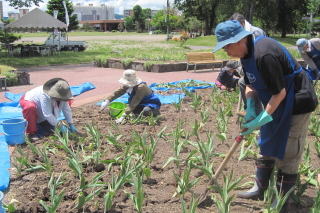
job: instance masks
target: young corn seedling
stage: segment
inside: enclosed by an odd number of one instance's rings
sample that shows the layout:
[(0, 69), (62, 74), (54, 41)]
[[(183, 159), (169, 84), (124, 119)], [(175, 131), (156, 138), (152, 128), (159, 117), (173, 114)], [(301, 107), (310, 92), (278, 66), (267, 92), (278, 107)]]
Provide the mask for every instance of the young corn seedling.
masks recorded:
[(314, 199), (314, 205), (313, 205), (311, 210), (310, 213), (316, 213), (320, 212), (320, 190), (318, 190), (317, 195)]
[(200, 127), (199, 127), (200, 129), (203, 128), (210, 117), (211, 113), (210, 113), (208, 108), (205, 109), (203, 108), (200, 113), (201, 119), (202, 119), (200, 123)]
[[(78, 209), (82, 208), (84, 204), (91, 201), (92, 200), (101, 193), (101, 192), (106, 185), (106, 183), (102, 182), (98, 182), (100, 178), (104, 177), (104, 173), (102, 172), (98, 174), (87, 184), (86, 183), (86, 179), (82, 174), (80, 180), (80, 185), (78, 190), (79, 194), (79, 195), (76, 201), (75, 205), (73, 209)], [(85, 189), (86, 191), (87, 189), (91, 189), (90, 193), (88, 194), (84, 193)]]
[(47, 149), (46, 143), (42, 148), (42, 150), (38, 150), (38, 151), (42, 157), (44, 161), (44, 164), (37, 165), (31, 164), (30, 165), (31, 168), (26, 169), (25, 171), (29, 172), (40, 171), (38, 170), (43, 170), (47, 171), (50, 177), (53, 171), (52, 164), (49, 157), (48, 158)]
[(269, 182), (269, 186), (267, 190), (265, 191), (264, 196), (264, 202), (267, 203), (267, 207), (266, 209), (262, 209), (261, 212), (266, 213), (279, 213), (281, 210), (291, 192), (295, 189), (294, 188), (293, 186), (285, 195), (281, 194), (279, 194), (277, 189), (276, 186), (276, 182), (274, 176), (275, 168), (272, 173)]
[(193, 99), (194, 95), (192, 92), (184, 87), (181, 87), (181, 89), (186, 95), (192, 99)]
[(160, 131), (157, 135), (157, 137), (164, 139), (166, 141), (168, 141), (168, 135), (169, 137), (170, 133), (164, 133), (165, 129), (166, 131), (167, 126), (166, 124), (165, 128), (164, 126), (162, 130), (160, 130)]
[(132, 175), (134, 189), (135, 193), (134, 194), (124, 191), (128, 197), (132, 200), (135, 207), (138, 212), (141, 213), (142, 211), (143, 202), (144, 198), (144, 193), (142, 188), (143, 178), (143, 173), (141, 176), (138, 171), (134, 173), (136, 174)]
[(177, 112), (180, 112), (181, 110), (182, 105), (183, 101), (183, 100), (180, 96), (179, 99), (178, 103), (172, 102), (173, 106), (176, 108)]
[(319, 156), (320, 158), (320, 143), (315, 141), (316, 142), (313, 142), (315, 150), (316, 150), (318, 158)]
[(73, 158), (67, 157), (66, 158), (68, 161), (68, 165), (74, 172), (75, 176), (76, 176), (80, 179), (82, 174), (83, 168), (82, 163), (79, 159), (79, 148), (78, 148), (76, 153)]
[(194, 195), (192, 193), (192, 198), (190, 203), (189, 205), (189, 209), (188, 211), (187, 206), (183, 198), (182, 197), (181, 195), (180, 200), (182, 207), (182, 212), (185, 213), (196, 213), (197, 206), (200, 199), (200, 195), (197, 199), (194, 199)]
[(302, 201), (301, 197), (307, 188), (309, 184), (309, 181), (307, 181), (303, 184), (301, 183), (300, 174), (298, 173), (296, 185), (295, 185), (297, 189), (297, 190), (293, 192), (292, 197), (292, 199), (296, 204), (300, 205)]
[(20, 145), (18, 146), (17, 147), (17, 151), (20, 155), (21, 156), (16, 156), (14, 157), (16, 162), (17, 163), (12, 163), (13, 165), (17, 170), (16, 176), (19, 177), (20, 177), (23, 171), (24, 171), (23, 168), (25, 167), (29, 167), (28, 160), (28, 156), (29, 155), (25, 156), (22, 150)]
[(195, 119), (194, 123), (195, 124), (191, 125), (192, 129), (190, 132), (190, 134), (196, 136), (197, 140), (201, 139), (200, 138), (199, 132), (200, 128), (200, 126), (197, 120)]
[(115, 177), (113, 173), (112, 176), (111, 183), (108, 183), (108, 190), (106, 194), (104, 196), (104, 213), (106, 213), (112, 206), (113, 202), (113, 198), (116, 192), (127, 182), (127, 178), (130, 177), (135, 170), (135, 169), (130, 170), (128, 169), (125, 173), (124, 175), (120, 173), (115, 179)]
[(214, 161), (210, 161), (212, 156), (214, 155), (213, 151), (214, 147), (214, 143), (213, 139), (212, 134), (210, 131), (207, 135), (208, 140), (207, 143), (206, 143), (202, 141), (198, 142), (197, 140), (198, 145), (197, 148), (201, 155), (202, 156), (196, 156), (192, 158), (192, 161), (194, 161), (193, 166), (197, 168), (203, 172), (209, 179), (211, 179), (214, 173), (213, 167), (214, 163)]
[(133, 140), (135, 140), (131, 143), (134, 148), (135, 149), (131, 152), (134, 154), (137, 154), (141, 156), (142, 156), (142, 163), (143, 161), (146, 165), (146, 167), (144, 170), (146, 177), (149, 178), (151, 173), (150, 166), (154, 158), (155, 153), (155, 149), (157, 145), (158, 141), (159, 140), (153, 139), (155, 138), (150, 135), (149, 137), (150, 141), (150, 143), (148, 146), (147, 141), (146, 131), (145, 129), (142, 136), (136, 131), (133, 132)]
[(311, 134), (313, 134), (316, 138), (319, 143), (320, 139), (320, 120), (317, 115), (318, 114), (314, 113), (310, 116), (310, 122), (308, 126), (308, 130), (309, 130)]
[[(251, 155), (255, 158), (257, 158), (258, 154), (258, 143), (255, 135), (253, 134), (249, 134), (251, 135), (247, 136), (248, 140), (247, 142), (242, 142), (242, 145), (240, 150), (240, 154), (238, 160), (239, 161), (240, 161), (245, 158)], [(247, 146), (247, 148), (244, 147)]]
[(56, 188), (67, 180), (60, 182), (60, 178), (64, 178), (66, 175), (66, 174), (61, 177), (61, 173), (59, 176), (56, 181), (54, 181), (54, 177), (53, 173), (52, 173), (48, 186), (50, 189), (50, 195), (51, 203), (51, 207), (46, 204), (43, 200), (39, 200), (39, 203), (45, 208), (46, 212), (51, 213), (55, 213), (57, 209), (59, 206), (64, 194), (64, 188), (57, 196), (56, 193)]
[(85, 127), (84, 129), (91, 135), (91, 139), (92, 139), (94, 144), (98, 151), (100, 149), (101, 145), (101, 139), (102, 135), (99, 131), (98, 127), (95, 127), (94, 124), (94, 120), (92, 120), (91, 125), (87, 123), (85, 123)]
[(221, 134), (216, 134), (216, 138), (217, 136), (223, 143), (226, 139), (226, 136), (228, 120), (226, 115), (224, 113), (222, 108), (220, 106), (220, 113), (218, 115), (216, 119), (217, 119), (217, 128), (220, 133)]
[(227, 176), (223, 175), (224, 182), (223, 180), (223, 188), (221, 188), (219, 184), (211, 186), (209, 187), (219, 193), (220, 196), (222, 200), (221, 202), (214, 193), (211, 198), (217, 205), (218, 209), (220, 213), (226, 213), (230, 212), (230, 206), (235, 194), (230, 197), (229, 198), (229, 193), (233, 190), (244, 177), (244, 175), (235, 180), (232, 184), (231, 181), (233, 177), (233, 170), (231, 170), (229, 177), (225, 177)]
[(308, 171), (308, 168), (312, 167), (311, 163), (310, 150), (309, 145), (308, 143), (305, 147), (305, 151), (300, 164), (300, 168), (301, 170), (305, 170)]
[(190, 190), (193, 186), (195, 186), (197, 182), (198, 182), (200, 178), (196, 178), (196, 179), (190, 182), (189, 178), (191, 170), (191, 164), (188, 164), (186, 169), (184, 170), (182, 178), (178, 177), (180, 176), (176, 174), (175, 171), (173, 171), (174, 175), (175, 178), (178, 185), (178, 186), (175, 193), (174, 193), (173, 197), (177, 196), (181, 196), (183, 200), (184, 199), (185, 193)]
[(194, 111), (195, 112), (197, 112), (198, 107), (203, 105), (205, 103), (201, 101), (201, 96), (198, 95), (198, 93), (195, 93), (192, 98), (192, 102), (190, 103), (189, 103), (191, 107)]
[(118, 142), (123, 136), (122, 134), (116, 135), (115, 135), (109, 130), (108, 129), (109, 135), (105, 135), (106, 138), (108, 143), (112, 145), (116, 148), (117, 151), (121, 151), (123, 146), (124, 145), (122, 145)]

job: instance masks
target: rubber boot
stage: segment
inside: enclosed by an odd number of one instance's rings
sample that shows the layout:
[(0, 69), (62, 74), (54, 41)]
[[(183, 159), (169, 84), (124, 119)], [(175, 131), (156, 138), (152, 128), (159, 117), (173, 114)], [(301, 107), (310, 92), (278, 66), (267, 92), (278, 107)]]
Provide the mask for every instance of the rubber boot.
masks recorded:
[[(277, 176), (277, 180), (276, 185), (278, 193), (281, 194), (281, 197), (285, 196), (290, 189), (295, 186), (297, 178), (297, 174), (286, 174), (281, 172), (281, 170), (279, 170)], [(286, 201), (284, 205), (282, 207), (279, 213), (288, 213), (289, 208), (290, 204), (290, 199), (293, 193), (293, 190), (288, 196)], [(275, 198), (271, 206), (274, 207), (276, 206), (278, 201)]]
[(257, 159), (256, 162), (257, 168), (254, 186), (248, 191), (238, 193), (237, 196), (238, 197), (246, 199), (258, 199), (262, 200), (264, 197), (264, 193), (267, 188), (268, 188), (269, 184), (269, 180), (275, 164), (275, 160), (267, 160)]

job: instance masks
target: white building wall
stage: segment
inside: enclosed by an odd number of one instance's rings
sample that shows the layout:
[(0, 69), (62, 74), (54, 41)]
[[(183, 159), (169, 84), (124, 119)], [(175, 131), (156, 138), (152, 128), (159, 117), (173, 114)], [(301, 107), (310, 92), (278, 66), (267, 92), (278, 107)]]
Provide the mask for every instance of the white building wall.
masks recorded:
[(87, 6), (81, 5), (74, 5), (74, 12), (71, 14), (77, 14), (78, 16), (78, 21), (84, 21), (103, 20), (113, 20), (114, 18), (114, 7), (109, 7), (104, 5), (98, 6), (90, 6), (93, 4), (91, 4)]

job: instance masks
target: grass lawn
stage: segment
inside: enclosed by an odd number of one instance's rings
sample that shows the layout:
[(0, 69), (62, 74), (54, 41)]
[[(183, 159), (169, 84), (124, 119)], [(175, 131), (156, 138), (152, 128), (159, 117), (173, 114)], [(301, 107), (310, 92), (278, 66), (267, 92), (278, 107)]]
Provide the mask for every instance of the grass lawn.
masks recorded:
[[(173, 40), (154, 42), (129, 41), (119, 40), (96, 40), (88, 41), (89, 47), (85, 52), (62, 52), (49, 57), (45, 56), (46, 57), (11, 57), (2, 51), (0, 59), (0, 64), (13, 67), (23, 67), (44, 66), (60, 64), (75, 64), (93, 62), (96, 57), (105, 60), (109, 58), (121, 58), (124, 63), (129, 63), (134, 60), (142, 60), (147, 61), (151, 64), (158, 63), (162, 63), (170, 61), (185, 61), (185, 52), (189, 52), (193, 50), (187, 45), (196, 46), (208, 46), (213, 48), (217, 44), (216, 36), (203, 36), (189, 39), (181, 47), (181, 43)], [(138, 33), (115, 33), (93, 32), (70, 32), (69, 36), (90, 36), (105, 35), (135, 35)], [(272, 37), (287, 47), (295, 45), (296, 40), (301, 37), (289, 35), (284, 40), (278, 36)], [(47, 37), (49, 33), (23, 33), (23, 37), (35, 37), (40, 36)], [(217, 59), (227, 59), (229, 58), (223, 50), (220, 50), (215, 53)], [(295, 58), (301, 58), (299, 51), (288, 49)], [(118, 53), (110, 53), (115, 50)], [(208, 51), (208, 49), (199, 51)], [(180, 35), (174, 35), (177, 37)]]

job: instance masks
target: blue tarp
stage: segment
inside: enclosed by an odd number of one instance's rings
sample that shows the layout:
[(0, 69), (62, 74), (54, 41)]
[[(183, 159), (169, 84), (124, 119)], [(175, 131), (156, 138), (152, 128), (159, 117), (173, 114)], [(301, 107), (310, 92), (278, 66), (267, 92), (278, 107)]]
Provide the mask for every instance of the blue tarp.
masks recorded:
[[(18, 118), (23, 118), (22, 110), (19, 104), (20, 99), (24, 93), (14, 94), (9, 92), (5, 92), (4, 96), (14, 102), (4, 102), (0, 103), (0, 122), (7, 119)], [(8, 169), (10, 168), (10, 156), (7, 143), (5, 141), (5, 136), (0, 134), (0, 192), (8, 188), (10, 178), (10, 174)], [(78, 85), (74, 86), (70, 86), (71, 91), (74, 96), (78, 96), (84, 92), (95, 88), (95, 86), (89, 82), (85, 82), (85, 83), (79, 86)], [(0, 125), (0, 131), (3, 132), (2, 125)]]
[[(161, 103), (164, 104), (166, 104), (179, 103), (179, 99), (183, 99), (185, 96), (185, 94), (183, 93), (177, 93), (164, 96), (160, 94), (156, 93), (155, 93), (159, 98)], [(197, 83), (207, 83), (211, 84), (211, 86), (207, 85), (205, 86), (191, 87), (186, 87), (184, 88), (194, 93), (195, 89), (200, 89), (211, 88), (216, 85), (215, 84), (214, 82), (208, 82), (196, 80), (187, 79), (185, 80), (178, 81), (166, 83), (164, 84), (169, 85), (177, 85), (177, 87), (179, 83), (187, 83), (191, 81), (193, 81)], [(148, 87), (154, 91), (168, 91), (174, 89), (178, 90), (182, 90), (182, 89), (178, 87), (174, 88), (170, 88), (158, 87), (159, 84), (155, 83), (153, 83)], [(119, 102), (128, 103), (128, 101), (129, 95), (126, 94), (114, 100), (113, 102)], [(96, 104), (101, 106), (101, 102), (100, 102)]]

